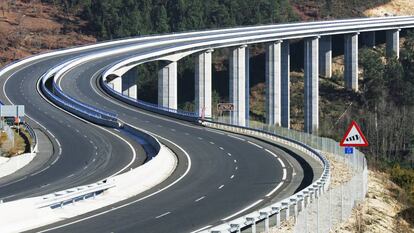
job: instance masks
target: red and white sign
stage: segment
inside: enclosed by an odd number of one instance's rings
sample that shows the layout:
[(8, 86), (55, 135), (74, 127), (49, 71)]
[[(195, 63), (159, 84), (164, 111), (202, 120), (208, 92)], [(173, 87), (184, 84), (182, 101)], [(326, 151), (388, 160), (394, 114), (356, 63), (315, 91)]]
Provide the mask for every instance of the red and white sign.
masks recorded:
[(343, 138), (340, 143), (340, 146), (352, 147), (365, 147), (369, 145), (367, 139), (366, 139), (357, 123), (354, 121), (352, 121), (347, 130)]

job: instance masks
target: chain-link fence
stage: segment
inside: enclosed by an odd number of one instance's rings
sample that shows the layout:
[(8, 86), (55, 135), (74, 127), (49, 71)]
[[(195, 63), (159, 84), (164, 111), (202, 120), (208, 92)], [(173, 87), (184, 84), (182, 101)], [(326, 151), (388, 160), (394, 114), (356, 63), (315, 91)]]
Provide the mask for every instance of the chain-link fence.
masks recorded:
[[(334, 226), (350, 217), (352, 210), (357, 204), (363, 200), (367, 192), (368, 184), (368, 173), (366, 160), (364, 154), (355, 149), (352, 155), (345, 154), (344, 148), (339, 146), (339, 143), (331, 139), (317, 136), (293, 130), (268, 125), (258, 122), (250, 122), (249, 128), (257, 129), (299, 141), (319, 151), (329, 153), (333, 155), (335, 159), (346, 165), (352, 173), (352, 178), (348, 181), (332, 189), (331, 188), (318, 198), (313, 200), (311, 203), (307, 203), (305, 208), (299, 213), (295, 220), (294, 232), (300, 233), (317, 232), (329, 232)], [(222, 123), (229, 123), (225, 119)]]

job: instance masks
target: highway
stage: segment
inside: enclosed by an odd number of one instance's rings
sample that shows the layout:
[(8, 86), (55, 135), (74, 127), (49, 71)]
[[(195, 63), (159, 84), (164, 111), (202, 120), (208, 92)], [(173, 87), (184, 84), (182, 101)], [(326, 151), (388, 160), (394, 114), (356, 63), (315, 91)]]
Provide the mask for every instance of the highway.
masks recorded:
[[(121, 42), (112, 46), (108, 45), (83, 51), (51, 56), (19, 67), (2, 76), (0, 80), (3, 90), (0, 96), (4, 103), (24, 104), (35, 128), (42, 129), (49, 137), (55, 150), (48, 163), (36, 172), (0, 184), (0, 199), (10, 200), (48, 193), (78, 185), (94, 182), (120, 172), (126, 171), (143, 163), (146, 156), (143, 146), (120, 131), (99, 126), (86, 122), (65, 112), (46, 101), (37, 90), (37, 84), (40, 77), (51, 68), (74, 57), (89, 55), (96, 52), (105, 52), (126, 48), (130, 45), (143, 45), (133, 51), (121, 52), (115, 55), (109, 53), (103, 58), (89, 61), (66, 73), (60, 84), (65, 93), (83, 102), (118, 114), (122, 121), (155, 134), (162, 142), (173, 150), (179, 159), (179, 166), (170, 178), (158, 186), (140, 195), (93, 212), (34, 230), (34, 231), (75, 232), (188, 232), (225, 221), (264, 205), (275, 199), (279, 200), (308, 185), (320, 174), (314, 174), (309, 167), (316, 165), (299, 158), (298, 162), (296, 152), (281, 147), (248, 137), (231, 135), (144, 111), (117, 101), (105, 94), (97, 84), (97, 78), (106, 67), (116, 61), (160, 51), (197, 44), (208, 46), (214, 45), (223, 40), (233, 40), (229, 43), (240, 43), (258, 33), (257, 29), (241, 28), (219, 33), (215, 31), (201, 33), (205, 37), (193, 39), (194, 34), (178, 34), (168, 37), (145, 38), (140, 41)], [(275, 27), (284, 35), (294, 32), (296, 36), (315, 34), (315, 29), (297, 33), (291, 26), (274, 26), (264, 27), (265, 32), (258, 36), (259, 41), (275, 39)], [(319, 22), (310, 24), (328, 31), (334, 32), (336, 23)], [(165, 188), (177, 179), (181, 179), (176, 184), (154, 195), (157, 190)], [(284, 178), (284, 185), (274, 190)], [(233, 35), (235, 31), (246, 36)], [(297, 24), (302, 28), (309, 28), (303, 24)], [(352, 25), (358, 25), (357, 21), (352, 21)], [(275, 159), (275, 153), (281, 160)], [(178, 43), (175, 39), (184, 40)], [(217, 47), (225, 47), (222, 43)]]
[[(279, 183), (283, 175), (280, 165), (273, 156), (256, 146), (231, 137), (216, 133), (182, 122), (148, 114), (138, 114), (139, 111), (119, 106), (100, 97), (93, 100), (116, 107), (123, 113), (121, 119), (148, 130), (173, 140), (191, 155), (192, 166), (186, 177), (175, 186), (140, 203), (127, 208), (123, 208), (118, 211), (146, 213), (141, 223), (132, 218), (125, 218), (129, 223), (112, 225), (117, 231), (129, 225), (134, 229), (146, 229), (150, 232), (162, 232), (177, 224), (175, 217), (191, 216), (191, 224), (182, 224), (177, 228), (177, 232), (192, 230), (207, 222), (217, 222), (218, 218), (227, 216), (256, 201), (258, 197), (263, 197)], [(107, 131), (118, 134), (118, 132), (89, 124), (59, 110), (44, 100), (36, 90), (37, 79), (52, 65), (60, 61), (52, 58), (36, 64), (28, 66), (13, 73), (5, 84), (4, 100), (26, 105), (28, 115), (48, 129), (45, 133), (55, 135), (56, 139), (50, 136), (55, 145), (55, 152), (51, 163), (57, 159), (53, 166), (45, 165), (46, 169), (1, 187), (2, 197), (13, 195), (10, 199), (15, 199), (27, 196), (43, 194), (73, 186), (96, 181), (113, 174), (129, 164), (133, 156), (133, 152), (127, 143)], [(156, 217), (148, 213), (155, 212), (154, 205), (165, 208), (173, 214), (163, 219), (163, 222), (170, 218), (169, 224), (156, 224), (160, 229), (154, 228), (154, 223), (162, 213), (156, 213)], [(79, 229), (90, 231), (87, 221), (69, 226)], [(141, 159), (145, 155), (141, 146), (130, 140)], [(201, 209), (219, 207), (216, 211), (187, 211), (197, 206)], [(108, 222), (104, 217), (110, 217), (114, 215), (106, 215), (96, 219), (107, 223), (101, 229), (109, 229)], [(183, 173), (184, 168), (180, 168), (168, 182), (172, 181)], [(90, 90), (90, 79), (81, 79), (87, 81), (86, 93), (98, 94)], [(268, 149), (276, 152), (277, 148), (257, 141)], [(294, 191), (299, 183), (291, 183)], [(255, 163), (250, 163), (250, 156), (254, 156)], [(125, 202), (139, 200), (138, 196)], [(139, 162), (135, 162), (129, 166), (137, 166)], [(92, 224), (96, 232), (100, 230)], [(181, 133), (182, 137), (177, 137), (177, 133)], [(65, 231), (73, 229), (61, 228)], [(117, 211), (116, 216), (122, 216)], [(262, 203), (270, 201), (270, 198)]]

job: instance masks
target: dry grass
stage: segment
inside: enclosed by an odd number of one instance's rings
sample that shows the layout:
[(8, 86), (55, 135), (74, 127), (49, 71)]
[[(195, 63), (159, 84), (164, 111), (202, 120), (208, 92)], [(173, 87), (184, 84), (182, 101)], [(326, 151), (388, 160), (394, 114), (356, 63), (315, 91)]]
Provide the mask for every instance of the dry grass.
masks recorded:
[(390, 2), (380, 6), (365, 11), (364, 14), (371, 17), (378, 16), (397, 15), (395, 16), (413, 15), (414, 13), (414, 1), (412, 0), (391, 0)]

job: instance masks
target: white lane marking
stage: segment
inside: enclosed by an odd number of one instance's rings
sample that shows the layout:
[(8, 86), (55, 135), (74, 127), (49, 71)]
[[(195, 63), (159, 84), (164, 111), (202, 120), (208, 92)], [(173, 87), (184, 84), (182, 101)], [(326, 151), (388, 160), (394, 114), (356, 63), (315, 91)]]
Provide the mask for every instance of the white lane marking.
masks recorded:
[(198, 138), (199, 140), (203, 140), (203, 138), (199, 137)]
[(173, 128), (170, 130), (174, 132), (177, 130)]
[(185, 135), (189, 136), (190, 134), (189, 133), (185, 133)]
[(266, 195), (266, 197), (269, 197), (270, 196), (278, 190), (284, 183), (285, 182), (280, 182), (277, 186)]
[(287, 170), (285, 167), (283, 170), (283, 175), (282, 180), (286, 180), (287, 176)]
[(49, 167), (52, 165), (54, 165), (59, 159), (62, 151), (60, 147), (59, 150), (59, 154), (51, 164)]
[(216, 144), (214, 142), (210, 141), (209, 143), (213, 145)]
[(229, 216), (222, 219), (220, 220), (225, 221), (226, 221), (246, 211), (247, 210), (248, 210), (254, 206), (255, 206), (263, 201), (263, 199), (261, 199), (257, 201), (248, 206), (233, 214)]
[(276, 158), (278, 158), (278, 156), (274, 153), (271, 151), (267, 149), (264, 150), (269, 153), (275, 157)]
[(204, 199), (206, 197), (204, 196), (201, 197), (195, 200), (195, 202), (198, 202)]
[(223, 185), (222, 185), (218, 187), (219, 190), (223, 188), (225, 186)]
[(227, 155), (231, 157), (233, 155), (231, 153), (227, 153)]
[(257, 144), (250, 141), (247, 141), (248, 143), (257, 147), (261, 149), (263, 149), (263, 147)]
[(200, 232), (211, 227), (212, 227), (212, 225), (208, 225), (204, 227), (203, 227), (189, 233), (195, 233)]
[(74, 175), (75, 174), (70, 174), (72, 175), (67, 176), (67, 178), (73, 177)]
[(238, 170), (238, 167), (236, 165), (235, 170)]
[(247, 141), (245, 139), (235, 136), (228, 134), (226, 135), (229, 136), (229, 137), (237, 139), (243, 141)]
[[(96, 127), (109, 133), (116, 137), (127, 144), (133, 153), (131, 161), (124, 167), (120, 170), (111, 175), (110, 177), (112, 177), (122, 172), (132, 165), (133, 163), (136, 159), (137, 158), (135, 149), (134, 148), (130, 142), (113, 132), (101, 126), (99, 126), (88, 121), (82, 118), (81, 118), (74, 114), (69, 112), (58, 106), (52, 102), (47, 98), (46, 98), (40, 90), (40, 83), (41, 79), (38, 79), (37, 84), (37, 91), (41, 96), (44, 100), (45, 100), (50, 104), (60, 110), (78, 119), (81, 121)], [(114, 128), (115, 131), (120, 132), (119, 130), (115, 129)], [(85, 139), (86, 138), (88, 136), (84, 135)], [(59, 147), (61, 147), (60, 144), (59, 142)]]
[(222, 147), (218, 147), (221, 149), (219, 150), (224, 150), (224, 148)]
[(157, 218), (155, 219), (161, 218), (171, 213), (172, 212), (167, 212), (165, 213), (160, 215), (154, 218)]
[(234, 178), (234, 174), (229, 178), (232, 179)]
[(283, 161), (279, 158), (277, 158), (280, 163), (282, 166), (282, 168), (285, 168), (286, 167)]
[(234, 160), (234, 163), (237, 163), (237, 160)]
[(37, 172), (35, 173), (33, 173), (29, 176), (34, 176), (41, 173), (50, 168), (50, 165)]
[(71, 225), (91, 219), (114, 211), (131, 205), (139, 202), (155, 195), (169, 188), (177, 183), (185, 177), (189, 172), (191, 168), (191, 163), (192, 165), (191, 159), (189, 155), (182, 147), (166, 138), (139, 128), (134, 126), (131, 126), (136, 129), (152, 135), (155, 135), (162, 139), (167, 141), (172, 144), (176, 147), (180, 149), (185, 155), (188, 161), (188, 165), (187, 169), (184, 174), (172, 183), (165, 187), (139, 199), (133, 201), (110, 209), (90, 216), (71, 222), (58, 226), (47, 229), (44, 230), (39, 232), (40, 233), (58, 229)]

